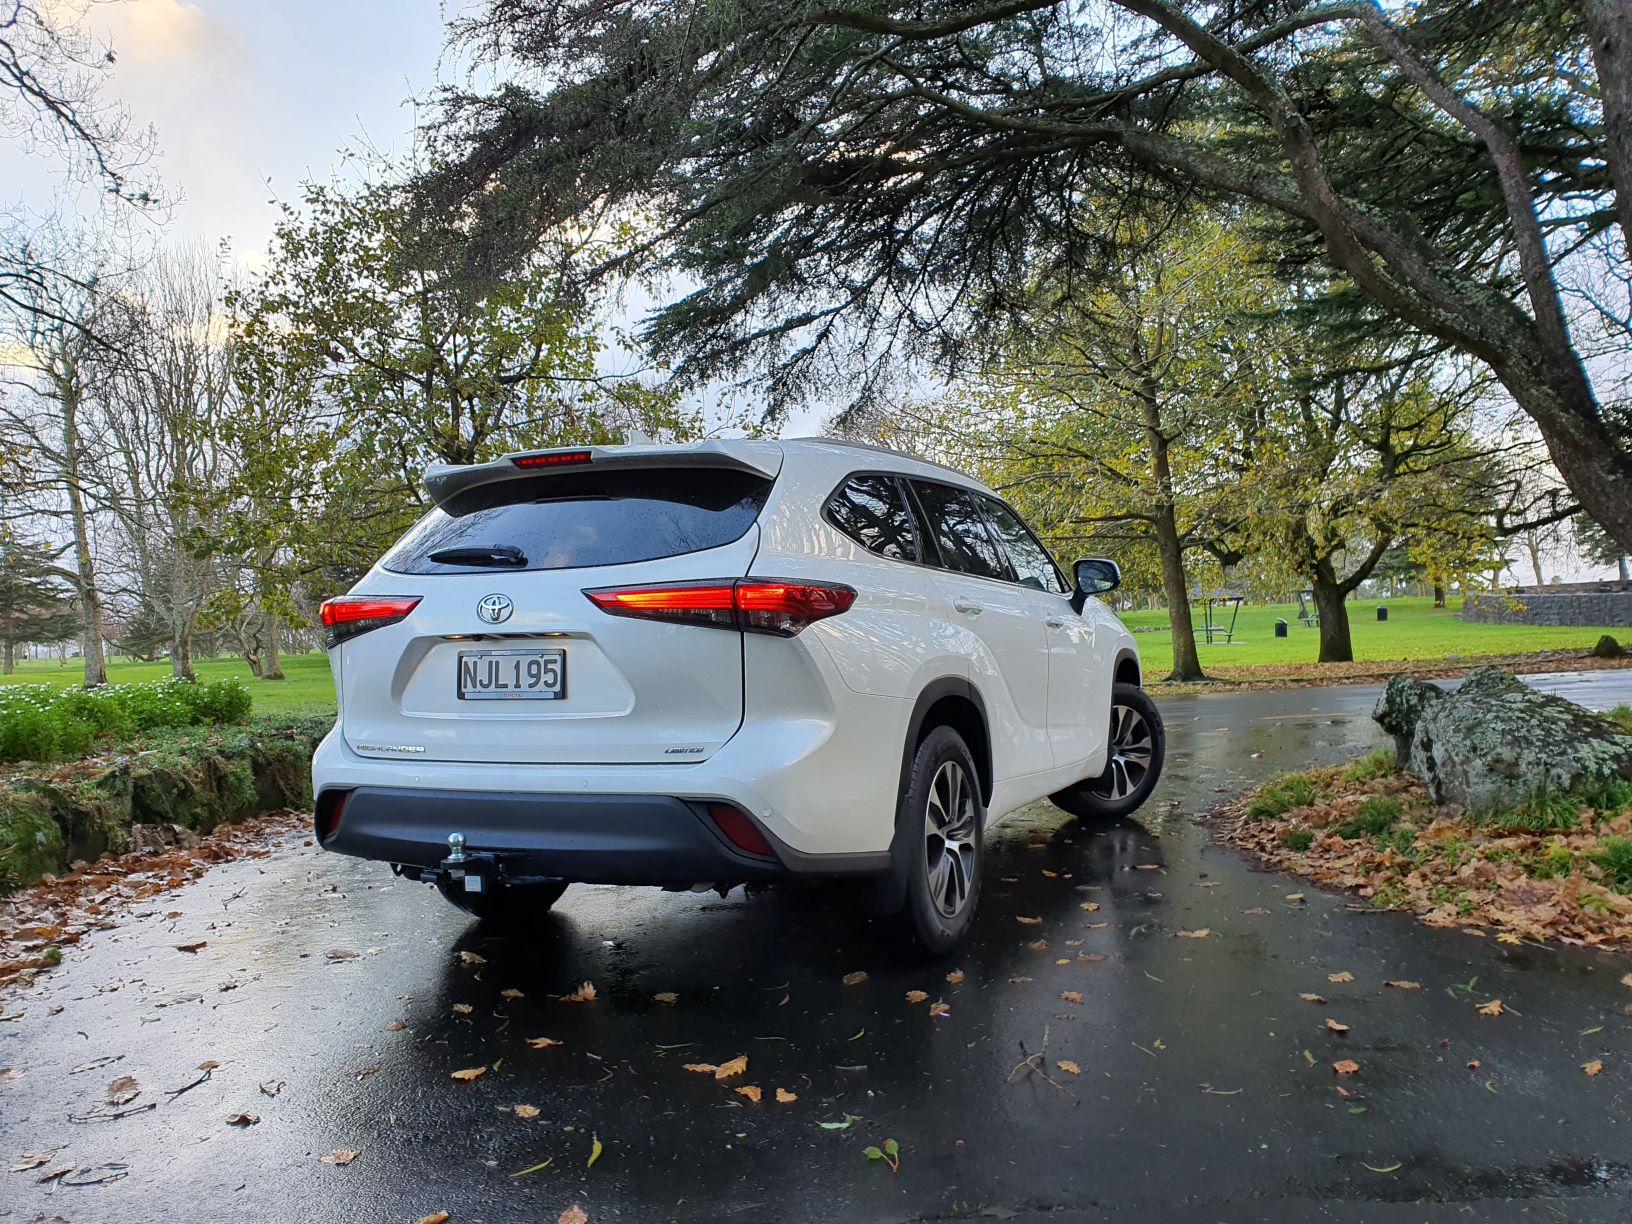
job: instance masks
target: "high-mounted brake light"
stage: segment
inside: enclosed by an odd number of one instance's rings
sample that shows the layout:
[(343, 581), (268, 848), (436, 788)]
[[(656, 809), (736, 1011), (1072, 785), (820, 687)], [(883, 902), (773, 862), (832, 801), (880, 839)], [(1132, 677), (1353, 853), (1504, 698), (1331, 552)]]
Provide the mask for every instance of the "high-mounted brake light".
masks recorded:
[(792, 637), (815, 621), (848, 611), (857, 596), (854, 588), (836, 584), (750, 577), (614, 588), (587, 589), (583, 593), (602, 610), (612, 615), (743, 630)]
[(542, 452), (512, 457), (512, 464), (519, 468), (542, 468), (586, 464), (592, 462), (592, 452), (587, 449)]
[(364, 596), (342, 596), (324, 602), (320, 608), (320, 620), (325, 629), (326, 644), (331, 648), (346, 640), (371, 630), (395, 623), (405, 618), (421, 601), (422, 597)]

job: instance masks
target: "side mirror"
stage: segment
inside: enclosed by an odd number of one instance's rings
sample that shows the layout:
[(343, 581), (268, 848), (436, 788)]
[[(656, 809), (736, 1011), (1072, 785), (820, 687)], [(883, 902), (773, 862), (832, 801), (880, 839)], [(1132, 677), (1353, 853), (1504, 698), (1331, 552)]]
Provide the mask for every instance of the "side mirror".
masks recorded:
[(1080, 612), (1089, 596), (1103, 595), (1117, 588), (1121, 582), (1121, 574), (1118, 564), (1107, 558), (1084, 558), (1076, 561), (1072, 569), (1076, 587), (1071, 599), (1074, 609)]

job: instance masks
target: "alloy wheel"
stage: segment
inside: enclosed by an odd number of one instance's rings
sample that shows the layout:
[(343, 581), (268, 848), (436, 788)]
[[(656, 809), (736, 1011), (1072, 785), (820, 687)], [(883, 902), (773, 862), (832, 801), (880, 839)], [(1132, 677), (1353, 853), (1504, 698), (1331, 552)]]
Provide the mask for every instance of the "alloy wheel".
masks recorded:
[(1129, 706), (1117, 704), (1112, 706), (1110, 724), (1110, 754), (1106, 769), (1090, 788), (1095, 795), (1108, 800), (1121, 800), (1137, 789), (1149, 773), (1154, 755), (1154, 739), (1150, 725), (1139, 711)]
[(946, 761), (938, 768), (930, 787), (925, 809), (925, 856), (929, 896), (939, 913), (946, 918), (955, 918), (967, 902), (972, 888), (976, 849), (975, 845), (977, 810), (972, 787), (963, 768), (956, 761)]

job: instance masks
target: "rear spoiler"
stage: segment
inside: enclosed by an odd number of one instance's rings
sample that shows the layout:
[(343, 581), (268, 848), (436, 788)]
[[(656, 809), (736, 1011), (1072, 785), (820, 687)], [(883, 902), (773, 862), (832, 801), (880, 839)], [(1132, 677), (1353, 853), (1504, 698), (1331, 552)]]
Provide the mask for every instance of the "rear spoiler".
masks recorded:
[(438, 506), (473, 489), (498, 482), (557, 471), (689, 467), (728, 468), (772, 478), (779, 472), (783, 457), (781, 447), (773, 441), (737, 440), (726, 442), (713, 440), (681, 444), (649, 444), (594, 446), (511, 453), (487, 463), (468, 465), (433, 464), (424, 472), (423, 485)]

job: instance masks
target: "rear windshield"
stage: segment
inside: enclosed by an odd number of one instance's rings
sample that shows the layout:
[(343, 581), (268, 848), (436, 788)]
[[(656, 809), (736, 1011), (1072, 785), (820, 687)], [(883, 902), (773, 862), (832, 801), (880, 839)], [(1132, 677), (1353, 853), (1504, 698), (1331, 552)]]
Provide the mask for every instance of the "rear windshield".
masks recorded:
[(486, 570), (546, 570), (613, 565), (657, 559), (718, 547), (739, 539), (757, 518), (773, 482), (757, 474), (719, 467), (588, 471), (520, 477), (478, 487), (424, 516), (382, 560), (384, 569), (408, 574), (465, 573)]

